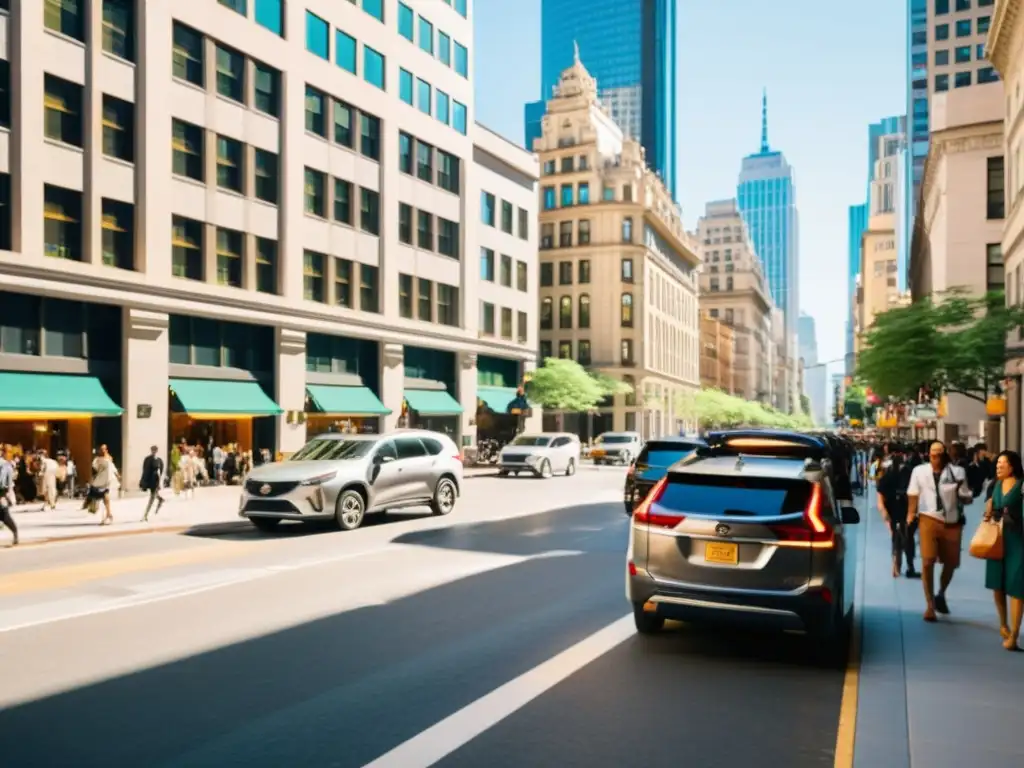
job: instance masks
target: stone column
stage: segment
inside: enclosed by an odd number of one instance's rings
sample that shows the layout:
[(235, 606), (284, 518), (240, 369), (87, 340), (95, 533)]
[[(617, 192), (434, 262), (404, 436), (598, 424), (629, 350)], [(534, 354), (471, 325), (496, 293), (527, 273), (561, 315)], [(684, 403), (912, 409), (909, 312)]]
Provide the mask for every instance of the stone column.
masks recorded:
[[(531, 414), (523, 420), (523, 431), (529, 433), (538, 433), (543, 431), (543, 412), (541, 408), (535, 405), (532, 409)], [(537, 361), (524, 361), (521, 367), (523, 372), (521, 378), (531, 375), (537, 368)]]
[(285, 412), (278, 417), (278, 450), (286, 454), (299, 450), (306, 442), (306, 422), (293, 419), (293, 423), (288, 423), (288, 411), (301, 412), (305, 411), (306, 383), (306, 334), (301, 331), (278, 327), (275, 331), (276, 370), (275, 375), (275, 400)]
[(476, 353), (463, 352), (457, 354), (457, 375), (458, 399), (463, 410), (459, 432), (463, 439), (460, 447), (475, 447), (476, 443), (477, 383), (478, 376), (477, 365), (478, 357)]
[(122, 456), (116, 457), (122, 470), (124, 482), (128, 488), (134, 488), (141, 474), (142, 462), (152, 445), (157, 445), (166, 466), (169, 461), (169, 346), (168, 315), (125, 307), (122, 318), (122, 420)]
[(380, 393), (382, 404), (392, 412), (383, 418), (383, 431), (390, 431), (397, 427), (401, 416), (402, 404), (404, 397), (404, 345), (391, 343), (381, 343), (381, 360)]

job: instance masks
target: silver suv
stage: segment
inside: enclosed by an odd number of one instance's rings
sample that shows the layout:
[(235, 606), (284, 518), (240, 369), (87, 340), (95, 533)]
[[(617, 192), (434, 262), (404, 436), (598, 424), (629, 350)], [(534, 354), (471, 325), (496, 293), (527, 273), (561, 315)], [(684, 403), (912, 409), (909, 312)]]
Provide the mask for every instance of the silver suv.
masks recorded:
[(852, 611), (856, 568), (855, 537), (847, 535), (847, 526), (860, 521), (856, 508), (841, 505), (835, 492), (833, 450), (827, 441), (813, 435), (762, 430), (737, 430), (708, 436), (707, 445), (671, 467), (634, 511), (627, 558), (626, 595), (632, 606), (637, 630), (645, 634), (659, 631), (666, 619), (707, 622), (725, 619), (787, 630), (801, 630), (825, 640), (821, 645), (842, 652)]
[(385, 435), (326, 434), (315, 437), (286, 461), (260, 466), (254, 469), (245, 481), (238, 514), (263, 531), (273, 530), (282, 520), (333, 520), (341, 530), (352, 530), (361, 526), (366, 514), (395, 508), (429, 506), (436, 516), (452, 512), (461, 489), (463, 466), (459, 450), (447, 435), (421, 430), (399, 430)]
[(614, 463), (628, 465), (641, 453), (643, 443), (638, 432), (606, 432), (598, 436), (590, 452), (590, 456), (595, 464), (609, 464)]

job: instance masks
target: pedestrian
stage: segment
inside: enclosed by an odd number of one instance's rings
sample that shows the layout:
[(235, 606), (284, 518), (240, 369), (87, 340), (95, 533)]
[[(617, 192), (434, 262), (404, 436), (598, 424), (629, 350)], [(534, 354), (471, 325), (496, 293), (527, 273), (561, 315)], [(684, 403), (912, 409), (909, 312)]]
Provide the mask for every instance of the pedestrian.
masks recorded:
[(57, 494), (58, 490), (57, 485), (57, 477), (59, 467), (57, 461), (49, 456), (45, 450), (39, 452), (39, 460), (40, 472), (42, 483), (43, 506), (41, 511), (45, 511), (48, 506), (52, 511), (56, 509)]
[(19, 542), (19, 535), (17, 526), (13, 518), (12, 509), (13, 505), (15, 476), (14, 465), (11, 460), (11, 454), (8, 446), (0, 443), (0, 522), (10, 530), (13, 537), (12, 546), (17, 546)]
[(143, 522), (147, 521), (154, 502), (156, 503), (155, 513), (158, 514), (165, 500), (160, 492), (163, 484), (164, 466), (163, 460), (158, 455), (158, 446), (154, 445), (144, 460), (142, 467), (142, 475), (140, 481), (140, 489), (149, 493), (149, 497), (142, 520)]
[(181, 477), (183, 496), (187, 499), (194, 498), (195, 488), (200, 475), (200, 469), (203, 465), (201, 460), (196, 455), (195, 449), (190, 449), (183, 454), (180, 460), (179, 469)]
[(221, 446), (218, 445), (212, 448), (212, 455), (213, 471), (212, 478), (214, 484), (220, 484), (224, 482), (223, 469), (225, 458), (225, 452)]
[[(1003, 554), (1002, 560), (986, 560), (985, 587), (993, 591), (1004, 648), (1013, 651), (1020, 650), (1018, 643), (1024, 611), (1024, 499), (1022, 495), (1024, 472), (1020, 455), (1013, 451), (1003, 451), (997, 458), (995, 465), (996, 478), (992, 497), (987, 503), (984, 518), (1002, 523)], [(1008, 596), (1010, 601), (1010, 610), (1008, 618), (1007, 603)]]
[[(929, 461), (914, 468), (908, 486), (908, 507), (907, 524), (918, 523), (922, 564), (922, 580), (926, 603), (924, 621), (933, 622), (937, 620), (936, 612), (946, 614), (950, 612), (945, 596), (960, 560), (963, 523), (962, 504), (971, 502), (972, 497), (964, 469), (951, 463), (943, 442), (935, 441), (929, 446)], [(934, 571), (937, 562), (942, 564), (938, 593), (935, 592)]]
[(880, 513), (890, 532), (892, 543), (892, 577), (900, 577), (905, 560), (907, 578), (916, 578), (918, 575), (914, 568), (914, 531), (907, 521), (908, 505), (907, 490), (909, 485), (911, 469), (904, 464), (901, 448), (892, 448), (885, 463), (886, 467), (877, 484), (877, 502)]
[(106, 444), (100, 446), (92, 463), (92, 471), (93, 475), (90, 484), (90, 494), (88, 499), (92, 502), (101, 501), (104, 508), (104, 516), (99, 525), (111, 524), (113, 520), (111, 505), (111, 492), (118, 482), (118, 473), (113, 459)]

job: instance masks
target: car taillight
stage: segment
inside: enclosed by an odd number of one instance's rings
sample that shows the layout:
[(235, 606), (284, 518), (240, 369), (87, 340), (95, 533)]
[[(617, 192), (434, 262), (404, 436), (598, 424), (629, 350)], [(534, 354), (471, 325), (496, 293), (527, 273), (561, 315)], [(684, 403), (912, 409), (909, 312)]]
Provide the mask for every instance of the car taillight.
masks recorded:
[(798, 524), (772, 525), (772, 530), (781, 543), (800, 546), (810, 546), (816, 548), (828, 548), (834, 546), (834, 532), (822, 517), (822, 489), (820, 484), (816, 483), (812, 487), (811, 495), (803, 514), (803, 520)]
[(653, 505), (657, 503), (663, 495), (667, 484), (667, 477), (662, 477), (653, 487), (647, 496), (634, 511), (633, 516), (634, 521), (664, 528), (674, 528), (685, 519), (685, 515), (677, 513), (662, 511), (656, 512), (652, 511)]

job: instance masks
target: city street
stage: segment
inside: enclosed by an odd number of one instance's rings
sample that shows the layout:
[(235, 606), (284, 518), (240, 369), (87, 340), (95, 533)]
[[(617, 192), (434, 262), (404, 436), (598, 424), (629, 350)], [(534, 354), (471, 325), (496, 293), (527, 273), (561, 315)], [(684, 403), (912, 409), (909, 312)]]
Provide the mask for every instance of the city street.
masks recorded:
[(623, 469), (609, 468), (549, 480), (474, 478), (451, 516), (394, 515), (352, 533), (290, 529), (267, 537), (243, 526), (53, 544), (0, 551), (0, 736), (5, 764), (16, 766), (379, 766), (750, 765), (833, 766), (845, 672), (808, 662), (804, 639), (673, 627), (655, 639), (636, 636), (622, 592), (627, 523), (621, 504)]

